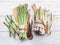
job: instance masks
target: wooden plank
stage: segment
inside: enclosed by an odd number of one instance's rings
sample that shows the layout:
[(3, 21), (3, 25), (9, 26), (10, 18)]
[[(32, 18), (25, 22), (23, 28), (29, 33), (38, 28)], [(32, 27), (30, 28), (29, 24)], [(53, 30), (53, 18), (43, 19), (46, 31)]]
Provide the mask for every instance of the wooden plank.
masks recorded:
[(0, 2), (0, 15), (12, 15), (12, 12), (13, 8), (17, 7), (20, 3), (21, 2)]
[(17, 1), (19, 0), (0, 0), (0, 2), (12, 2)]
[(56, 31), (52, 32), (53, 33), (49, 36), (45, 35), (46, 36), (40, 36), (34, 35), (34, 36), (33, 40), (29, 40), (21, 41), (19, 39), (15, 39), (11, 37), (9, 37), (8, 32), (0, 32), (0, 45), (45, 45), (43, 44), (50, 45), (58, 45), (56, 44), (60, 45), (60, 32), (58, 31), (54, 32)]

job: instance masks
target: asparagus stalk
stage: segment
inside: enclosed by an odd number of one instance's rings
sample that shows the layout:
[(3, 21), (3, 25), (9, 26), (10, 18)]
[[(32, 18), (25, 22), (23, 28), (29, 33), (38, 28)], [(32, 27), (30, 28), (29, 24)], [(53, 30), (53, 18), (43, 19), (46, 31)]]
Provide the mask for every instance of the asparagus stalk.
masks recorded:
[(12, 36), (12, 32), (10, 26), (8, 25), (4, 22), (3, 23), (8, 27), (9, 33), (10, 38)]

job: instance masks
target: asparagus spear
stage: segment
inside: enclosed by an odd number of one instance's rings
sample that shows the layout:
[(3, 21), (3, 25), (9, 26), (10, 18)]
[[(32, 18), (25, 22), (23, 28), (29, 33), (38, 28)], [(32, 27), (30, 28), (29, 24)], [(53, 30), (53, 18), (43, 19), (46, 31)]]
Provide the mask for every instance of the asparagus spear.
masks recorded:
[(10, 26), (8, 25), (4, 22), (3, 23), (8, 27), (9, 33), (10, 38), (12, 36), (12, 32)]

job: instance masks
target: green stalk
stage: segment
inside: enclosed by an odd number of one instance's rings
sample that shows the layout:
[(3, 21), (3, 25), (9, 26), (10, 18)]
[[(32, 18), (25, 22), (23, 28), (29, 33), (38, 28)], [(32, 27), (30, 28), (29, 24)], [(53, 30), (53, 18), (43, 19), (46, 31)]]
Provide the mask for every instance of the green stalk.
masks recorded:
[(25, 25), (27, 22), (27, 5), (26, 4), (22, 6), (21, 4), (18, 8), (18, 14), (19, 24), (21, 25)]
[(8, 25), (4, 22), (3, 23), (7, 26), (9, 33), (10, 38), (12, 36), (12, 32), (10, 26)]

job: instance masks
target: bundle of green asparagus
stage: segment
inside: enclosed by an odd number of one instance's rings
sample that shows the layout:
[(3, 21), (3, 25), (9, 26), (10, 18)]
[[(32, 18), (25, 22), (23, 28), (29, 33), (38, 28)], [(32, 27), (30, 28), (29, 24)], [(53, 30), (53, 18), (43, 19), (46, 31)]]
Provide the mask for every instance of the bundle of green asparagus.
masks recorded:
[(9, 35), (12, 36), (13, 35), (14, 39), (16, 34), (18, 35), (19, 29), (19, 28), (15, 23), (12, 18), (12, 16), (8, 16), (8, 14), (6, 19), (5, 17), (6, 22), (2, 22), (8, 27), (9, 33)]

